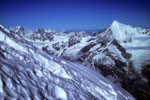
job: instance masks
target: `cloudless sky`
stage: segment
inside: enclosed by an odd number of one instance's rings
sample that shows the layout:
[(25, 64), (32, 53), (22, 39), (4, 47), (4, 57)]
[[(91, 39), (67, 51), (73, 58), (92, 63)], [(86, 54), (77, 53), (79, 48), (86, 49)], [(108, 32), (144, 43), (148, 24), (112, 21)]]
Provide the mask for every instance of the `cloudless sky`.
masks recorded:
[(116, 20), (122, 23), (129, 24), (134, 26), (138, 26), (144, 28), (150, 28), (150, 0), (0, 0), (0, 24), (1, 24), (7, 28), (17, 26), (22, 26), (28, 28), (37, 28), (41, 27), (45, 28), (66, 29), (86, 29), (91, 30), (98, 29), (102, 29), (109, 26), (112, 22), (114, 20)]

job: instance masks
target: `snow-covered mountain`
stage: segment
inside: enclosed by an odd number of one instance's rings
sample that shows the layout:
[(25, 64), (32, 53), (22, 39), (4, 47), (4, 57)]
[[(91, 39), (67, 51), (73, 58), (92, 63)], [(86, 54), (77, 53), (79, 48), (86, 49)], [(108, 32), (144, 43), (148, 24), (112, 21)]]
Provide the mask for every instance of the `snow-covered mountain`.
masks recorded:
[(35, 30), (31, 30), (24, 28), (23, 32), (21, 28), (10, 28), (11, 33), (20, 35), (24, 38), (35, 47), (43, 51), (48, 55), (53, 56), (51, 55), (57, 56), (70, 61), (76, 64), (83, 64), (79, 67), (87, 66), (84, 68), (89, 68), (94, 71), (98, 72), (117, 85), (121, 86), (125, 89), (131, 93), (140, 100), (150, 100), (150, 86), (149, 72), (150, 66), (149, 68), (150, 56), (149, 58), (150, 52), (150, 30), (123, 24), (114, 20), (110, 26), (101, 31), (94, 31), (89, 34), (89, 32), (83, 31), (70, 31), (47, 29), (42, 28)]
[(126, 25), (116, 21), (112, 21), (114, 22), (110, 25), (111, 26), (104, 31), (106, 31), (111, 30), (113, 34), (113, 35), (117, 41), (121, 42), (122, 43), (131, 42), (132, 41), (132, 37), (135, 36), (141, 36), (150, 35), (150, 30), (148, 29), (144, 29), (137, 27), (133, 27), (129, 25)]
[[(110, 26), (102, 31), (97, 32), (96, 35), (91, 35), (88, 33), (84, 31), (58, 31), (50, 29), (41, 29), (33, 30), (24, 34), (23, 37), (27, 39), (29, 41), (36, 47), (42, 50), (51, 55), (59, 56), (71, 61), (80, 63), (85, 66), (97, 71), (110, 80), (116, 84), (120, 83), (122, 87), (129, 91), (138, 98), (142, 98), (147, 99), (149, 95), (147, 91), (150, 91), (149, 89), (147, 90), (149, 82), (148, 79), (149, 79), (147, 74), (143, 74), (143, 71), (144, 72), (149, 69), (149, 67), (143, 67), (148, 65), (150, 60), (149, 40), (150, 30), (123, 24), (119, 22), (115, 21), (110, 25)], [(141, 86), (143, 88), (141, 89), (137, 88), (137, 86)], [(145, 40), (144, 42), (141, 40)], [(10, 31), (14, 32), (13, 30)]]
[[(136, 66), (137, 71), (141, 72), (141, 66), (143, 66), (143, 64), (148, 64), (149, 60), (150, 62), (150, 56), (149, 58), (150, 52), (150, 44), (149, 46), (150, 40), (150, 29), (144, 29), (137, 27), (133, 27), (129, 25), (126, 25), (116, 21), (114, 21), (109, 27), (103, 30), (100, 34), (101, 35), (107, 34), (107, 33), (111, 32), (113, 36), (119, 43), (119, 44), (125, 48), (127, 52), (131, 53), (132, 55), (131, 59), (133, 62), (135, 68)], [(143, 57), (142, 58), (142, 59), (139, 58)]]
[[(127, 65), (129, 70), (125, 72), (129, 74), (126, 76), (131, 77), (124, 80), (126, 81), (122, 83), (123, 87), (125, 88), (138, 98), (138, 99), (143, 100), (149, 100), (150, 98), (150, 93), (149, 95), (150, 89), (150, 79), (148, 74), (150, 71), (149, 72), (150, 66), (150, 29), (143, 29), (138, 27), (134, 27), (129, 25), (126, 25), (116, 21), (114, 21), (109, 27), (100, 32), (100, 37), (104, 36), (104, 35), (109, 37), (112, 35), (117, 41), (128, 53), (132, 54), (131, 58), (127, 61), (129, 62), (128, 64), (130, 65)], [(126, 84), (124, 87), (124, 83)], [(110, 33), (111, 35), (109, 35)]]
[[(121, 80), (125, 73), (123, 72), (126, 70), (131, 70), (126, 67), (129, 63), (128, 61), (131, 56), (131, 54), (127, 53), (123, 47), (118, 43), (111, 33), (107, 33), (107, 35), (91, 36), (87, 34), (85, 33), (87, 32), (78, 32), (62, 33), (61, 34), (55, 33), (48, 33), (44, 31), (44, 28), (42, 32), (37, 31), (36, 34), (26, 34), (25, 36), (28, 40), (32, 42), (34, 46), (35, 46), (51, 55), (59, 56), (64, 58), (67, 60), (73, 61), (75, 62), (82, 63), (84, 66), (89, 67), (89, 66), (95, 69), (99, 72), (105, 76), (112, 75), (112, 76), (117, 78), (117, 80)], [(51, 34), (52, 39), (47, 38), (49, 34), (50, 36)], [(37, 37), (38, 35), (38, 39)]]
[(69, 62), (55, 56), (49, 55), (41, 50), (34, 46), (32, 42), (27, 40), (18, 34), (11, 31), (7, 29), (0, 25), (0, 99), (3, 100), (32, 100), (30, 99), (37, 100), (136, 100), (131, 95), (120, 87), (115, 85), (106, 79), (101, 75), (95, 71), (91, 70), (90, 68), (84, 67), (81, 64)]

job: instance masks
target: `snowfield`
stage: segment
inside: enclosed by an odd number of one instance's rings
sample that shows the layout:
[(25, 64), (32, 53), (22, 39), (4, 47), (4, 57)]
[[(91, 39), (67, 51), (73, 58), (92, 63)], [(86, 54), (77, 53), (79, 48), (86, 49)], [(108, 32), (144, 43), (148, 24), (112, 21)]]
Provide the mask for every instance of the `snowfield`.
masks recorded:
[[(7, 59), (16, 58), (20, 59), (20, 63), (24, 63), (31, 67), (33, 71), (33, 74), (40, 78), (47, 77), (51, 78), (50, 74), (44, 74), (43, 69), (45, 69), (49, 72), (51, 72), (54, 76), (61, 77), (61, 79), (70, 80), (74, 82), (68, 84), (74, 84), (73, 86), (78, 85), (82, 92), (75, 94), (77, 96), (71, 97), (78, 100), (83, 99), (87, 99), (91, 98), (98, 99), (118, 99), (122, 98), (129, 99), (124, 92), (120, 91), (120, 87), (122, 87), (133, 95), (139, 100), (150, 100), (150, 80), (149, 76), (150, 68), (150, 29), (145, 29), (128, 25), (123, 24), (117, 21), (113, 21), (109, 26), (103, 30), (99, 31), (94, 31), (90, 32), (84, 31), (73, 31), (57, 30), (41, 28), (33, 30), (27, 29), (20, 26), (13, 28), (7, 29), (1, 25), (0, 38), (2, 42), (6, 43), (9, 49), (5, 50), (5, 46), (0, 46), (5, 51), (14, 48), (18, 53), (11, 52), (12, 56), (8, 55), (8, 52), (3, 52), (1, 54), (2, 57), (6, 57)], [(64, 99), (70, 99), (68, 95), (72, 95), (65, 86), (60, 86), (54, 83), (56, 85), (51, 89), (56, 92), (51, 92), (51, 96), (55, 99), (62, 97)], [(119, 91), (111, 83), (105, 82), (105, 78), (112, 82), (119, 88)], [(88, 92), (89, 96), (83, 95), (82, 93)], [(40, 66), (35, 69), (35, 65)], [(63, 92), (61, 96), (59, 91)], [(17, 68), (23, 69), (22, 66)], [(11, 62), (13, 63), (17, 61), (16, 60)], [(59, 84), (59, 79), (56, 79)], [(60, 82), (65, 85), (65, 82)], [(1, 88), (3, 89), (4, 84)], [(79, 83), (75, 85), (74, 83)], [(34, 63), (31, 65), (30, 63)], [(74, 90), (78, 92), (80, 91)], [(124, 97), (120, 97), (120, 95)], [(106, 78), (101, 77), (103, 76)], [(21, 66), (25, 65), (20, 65)]]
[(33, 45), (32, 42), (28, 41), (22, 37), (15, 33), (12, 33), (8, 31), (5, 31), (4, 27), (0, 27), (0, 100), (135, 100), (135, 98), (122, 88), (115, 85), (111, 82), (95, 71), (94, 71), (89, 68), (77, 63), (70, 62), (58, 57), (50, 55), (44, 52)]

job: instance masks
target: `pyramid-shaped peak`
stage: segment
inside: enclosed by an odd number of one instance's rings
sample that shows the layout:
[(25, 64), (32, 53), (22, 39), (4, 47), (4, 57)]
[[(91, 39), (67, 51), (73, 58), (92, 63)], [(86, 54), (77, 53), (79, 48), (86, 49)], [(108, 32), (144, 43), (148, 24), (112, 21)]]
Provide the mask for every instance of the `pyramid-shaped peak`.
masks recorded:
[(122, 27), (123, 28), (128, 26), (130, 26), (119, 22), (115, 20), (114, 20), (111, 25), (111, 28), (115, 28), (113, 27), (118, 28)]
[(119, 28), (121, 24), (121, 23), (115, 20), (114, 20), (110, 26), (111, 28), (115, 28), (119, 29)]
[(113, 23), (120, 23), (116, 20), (114, 20)]
[(112, 25), (116, 25), (121, 24), (121, 23), (115, 20), (112, 22)]

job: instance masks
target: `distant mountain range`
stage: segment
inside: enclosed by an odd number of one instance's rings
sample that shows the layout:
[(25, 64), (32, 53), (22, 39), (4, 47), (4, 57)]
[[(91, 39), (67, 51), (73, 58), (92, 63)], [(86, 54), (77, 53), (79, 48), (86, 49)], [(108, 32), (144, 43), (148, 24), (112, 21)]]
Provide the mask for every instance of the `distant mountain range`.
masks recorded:
[[(14, 74), (14, 71), (17, 79), (19, 73), (24, 75), (20, 77), (24, 80), (31, 81), (31, 83), (25, 82), (28, 88), (26, 93), (20, 92), (20, 94), (25, 95), (22, 97), (27, 97), (36, 98), (31, 96), (24, 96), (31, 94), (29, 88), (32, 87), (33, 93), (45, 91), (44, 93), (49, 93), (44, 89), (41, 91), (40, 87), (35, 83), (43, 80), (38, 77), (44, 77), (49, 80), (52, 77), (59, 77), (55, 79), (59, 79), (57, 83), (50, 81), (50, 83), (46, 80), (42, 83), (39, 84), (54, 84), (49, 88), (54, 88), (48, 91), (51, 93), (49, 99), (52, 100), (58, 99), (65, 100), (90, 100), (100, 100), (103, 98), (107, 100), (131, 100), (135, 98), (117, 89), (124, 88), (139, 100), (150, 100), (150, 77), (148, 73), (150, 72), (150, 29), (144, 29), (123, 24), (114, 20), (111, 25), (103, 30), (89, 31), (71, 31), (48, 29), (41, 28), (34, 30), (27, 29), (20, 26), (13, 28), (7, 29), (0, 25), (0, 45), (1, 49), (0, 54), (0, 58), (1, 66), (6, 66), (4, 67)], [(0, 90), (3, 91), (2, 98), (4, 98), (9, 95), (9, 92), (4, 88), (3, 83), (5, 81), (4, 77), (8, 77), (12, 81), (16, 79), (11, 78), (11, 72), (8, 76), (6, 71), (2, 69), (1, 76), (2, 83)], [(105, 87), (108, 82), (104, 80), (108, 80), (116, 84), (110, 86), (116, 88), (112, 91), (108, 93), (109, 88), (105, 88), (103, 91), (96, 90), (96, 86), (101, 90), (104, 85)], [(79, 86), (80, 90), (76, 90), (76, 85), (72, 83), (68, 80), (74, 80)], [(19, 96), (19, 92), (14, 85), (14, 90), (18, 93), (12, 94), (15, 98)], [(50, 77), (44, 75), (44, 69), (50, 73)], [(66, 81), (71, 90), (63, 85)], [(31, 76), (33, 75), (25, 76), (29, 73), (37, 75), (36, 77)], [(48, 98), (48, 94), (46, 95), (42, 94), (44, 99)], [(37, 97), (42, 98), (41, 94), (37, 93)], [(102, 75), (107, 79), (103, 80), (100, 75)], [(62, 78), (62, 83), (63, 84), (59, 83), (60, 79), (59, 78)], [(99, 82), (100, 80), (105, 83), (103, 85)], [(26, 70), (25, 71), (18, 69), (19, 67)], [(69, 92), (71, 91), (77, 92), (75, 94)], [(36, 84), (34, 89), (32, 85)], [(92, 89), (93, 84), (95, 84), (93, 90)], [(59, 94), (61, 91), (64, 95)], [(83, 76), (85, 79), (81, 81)], [(25, 86), (23, 84), (18, 86)], [(11, 87), (6, 86), (7, 89)], [(33, 70), (33, 73), (29, 72)], [(16, 82), (11, 84), (17, 84)], [(10, 68), (14, 66), (15, 68)], [(79, 84), (77, 82), (79, 79)], [(56, 92), (51, 92), (54, 90)], [(78, 92), (82, 94), (77, 94)], [(87, 92), (91, 95), (85, 93)], [(89, 85), (86, 84), (89, 82)]]

